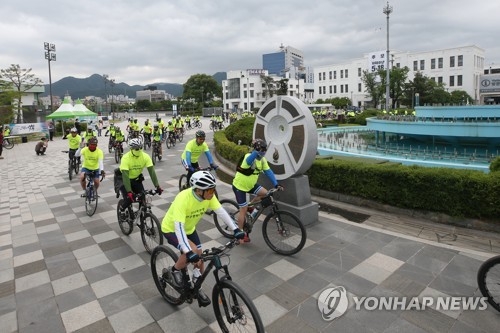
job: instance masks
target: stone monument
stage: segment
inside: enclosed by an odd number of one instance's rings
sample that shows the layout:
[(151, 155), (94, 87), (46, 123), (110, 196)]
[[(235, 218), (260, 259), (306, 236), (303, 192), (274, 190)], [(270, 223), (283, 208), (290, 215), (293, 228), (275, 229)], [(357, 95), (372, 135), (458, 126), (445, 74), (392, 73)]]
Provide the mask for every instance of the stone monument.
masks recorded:
[[(310, 111), (302, 101), (294, 97), (286, 96), (277, 96), (270, 99), (261, 107), (256, 116), (253, 132), (253, 139), (261, 138), (268, 143), (268, 149), (265, 156), (279, 183), (285, 187), (285, 191), (280, 193), (279, 198), (280, 206), (298, 216), (305, 226), (318, 220), (318, 206), (317, 202), (312, 202), (308, 177), (302, 174), (311, 167), (316, 155), (318, 139), (315, 122)], [(264, 174), (258, 181), (267, 188), (273, 187), (270, 182)]]

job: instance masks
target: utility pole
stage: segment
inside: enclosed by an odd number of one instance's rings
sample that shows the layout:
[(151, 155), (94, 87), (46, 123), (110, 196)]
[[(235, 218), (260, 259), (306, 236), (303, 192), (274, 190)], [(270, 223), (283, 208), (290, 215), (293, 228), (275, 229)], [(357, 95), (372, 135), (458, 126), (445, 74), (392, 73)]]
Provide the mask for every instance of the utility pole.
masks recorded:
[(393, 7), (389, 5), (388, 1), (386, 7), (383, 8), (383, 13), (386, 14), (387, 20), (387, 40), (386, 61), (386, 66), (387, 64), (386, 73), (386, 111), (389, 112), (390, 108), (390, 66), (389, 61), (390, 63), (389, 46), (389, 17), (393, 10)]

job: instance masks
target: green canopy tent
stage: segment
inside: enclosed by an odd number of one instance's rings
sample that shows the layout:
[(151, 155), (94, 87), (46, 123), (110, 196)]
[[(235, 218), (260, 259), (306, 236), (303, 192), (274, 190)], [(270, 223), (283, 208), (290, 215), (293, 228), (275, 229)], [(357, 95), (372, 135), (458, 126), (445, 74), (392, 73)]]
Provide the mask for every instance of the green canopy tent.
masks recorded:
[(59, 108), (55, 111), (46, 117), (46, 119), (57, 120), (61, 120), (61, 121), (62, 131), (64, 135), (64, 124), (62, 120), (66, 119), (70, 119), (75, 117), (75, 111), (70, 97), (66, 95), (63, 102)]
[(74, 106), (74, 111), (75, 117), (78, 117), (80, 121), (81, 120), (96, 120), (98, 115), (97, 113), (91, 111), (82, 103), (80, 99), (77, 99)]

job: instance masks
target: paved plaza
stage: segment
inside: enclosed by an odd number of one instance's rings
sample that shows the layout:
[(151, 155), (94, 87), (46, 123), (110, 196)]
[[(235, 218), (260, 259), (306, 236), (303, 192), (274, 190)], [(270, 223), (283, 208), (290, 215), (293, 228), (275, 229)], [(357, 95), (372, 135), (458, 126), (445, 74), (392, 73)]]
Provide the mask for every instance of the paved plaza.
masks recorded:
[[(116, 217), (117, 200), (113, 188), (112, 170), (117, 167), (113, 156), (105, 151), (105, 169), (108, 175), (99, 188), (100, 198), (96, 214), (90, 218), (86, 214), (78, 180), (69, 181), (67, 173), (67, 155), (60, 151), (67, 149), (67, 141), (57, 137), (49, 146), (46, 156), (35, 156), (35, 142), (17, 145), (11, 150), (5, 150), (0, 165), (0, 332), (219, 332), (212, 306), (200, 309), (196, 303), (174, 307), (165, 302), (157, 290), (151, 274), (148, 254), (143, 247), (138, 228), (129, 236), (124, 236), (119, 229)], [(498, 332), (500, 314), (492, 309), (447, 311), (428, 308), (423, 311), (356, 310), (352, 301), (344, 315), (332, 321), (324, 321), (316, 303), (319, 295), (326, 287), (343, 286), (351, 299), (355, 296), (479, 296), (475, 275), (482, 261), (500, 251), (500, 243), (492, 240), (489, 248), (463, 242), (455, 246), (435, 242), (431, 236), (424, 237), (396, 229), (388, 230), (383, 225), (383, 213), (372, 223), (354, 223), (339, 215), (321, 211), (318, 222), (308, 227), (308, 238), (305, 248), (295, 256), (286, 257), (275, 254), (265, 244), (259, 229), (254, 230), (252, 242), (235, 247), (231, 252), (229, 269), (234, 279), (253, 300), (259, 311), (268, 332)], [(156, 172), (165, 192), (153, 199), (153, 211), (161, 220), (178, 191), (178, 178), (183, 173), (180, 156), (186, 142), (195, 136), (192, 129), (181, 144), (169, 150), (164, 147), (163, 160), (156, 165)], [(225, 240), (216, 229), (210, 216), (206, 215), (197, 227), (205, 248), (224, 244)], [(221, 183), (218, 187), (220, 197), (234, 198), (230, 185)], [(210, 296), (214, 278), (211, 274), (204, 289)], [(108, 139), (101, 136), (99, 146), (106, 149)], [(213, 142), (206, 119), (207, 142)], [(146, 176), (145, 188), (152, 188), (151, 180)]]

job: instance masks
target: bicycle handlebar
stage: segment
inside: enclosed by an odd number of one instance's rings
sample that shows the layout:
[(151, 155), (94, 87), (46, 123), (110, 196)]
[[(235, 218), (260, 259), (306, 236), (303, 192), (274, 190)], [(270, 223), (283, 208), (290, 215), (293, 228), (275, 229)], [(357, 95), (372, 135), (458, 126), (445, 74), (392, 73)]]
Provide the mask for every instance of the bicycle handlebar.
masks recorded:
[(220, 256), (224, 254), (230, 249), (231, 249), (235, 246), (240, 244), (240, 241), (237, 239), (231, 239), (229, 242), (224, 245), (220, 247), (212, 247), (209, 251), (209, 249), (204, 250), (200, 258), (200, 259), (204, 261), (208, 261), (212, 260), (212, 258), (216, 256)]
[(159, 193), (158, 192), (155, 188), (155, 190), (145, 190), (141, 193), (137, 194), (134, 194), (134, 197), (135, 201), (140, 201), (141, 197), (147, 195), (151, 195), (153, 196)]

